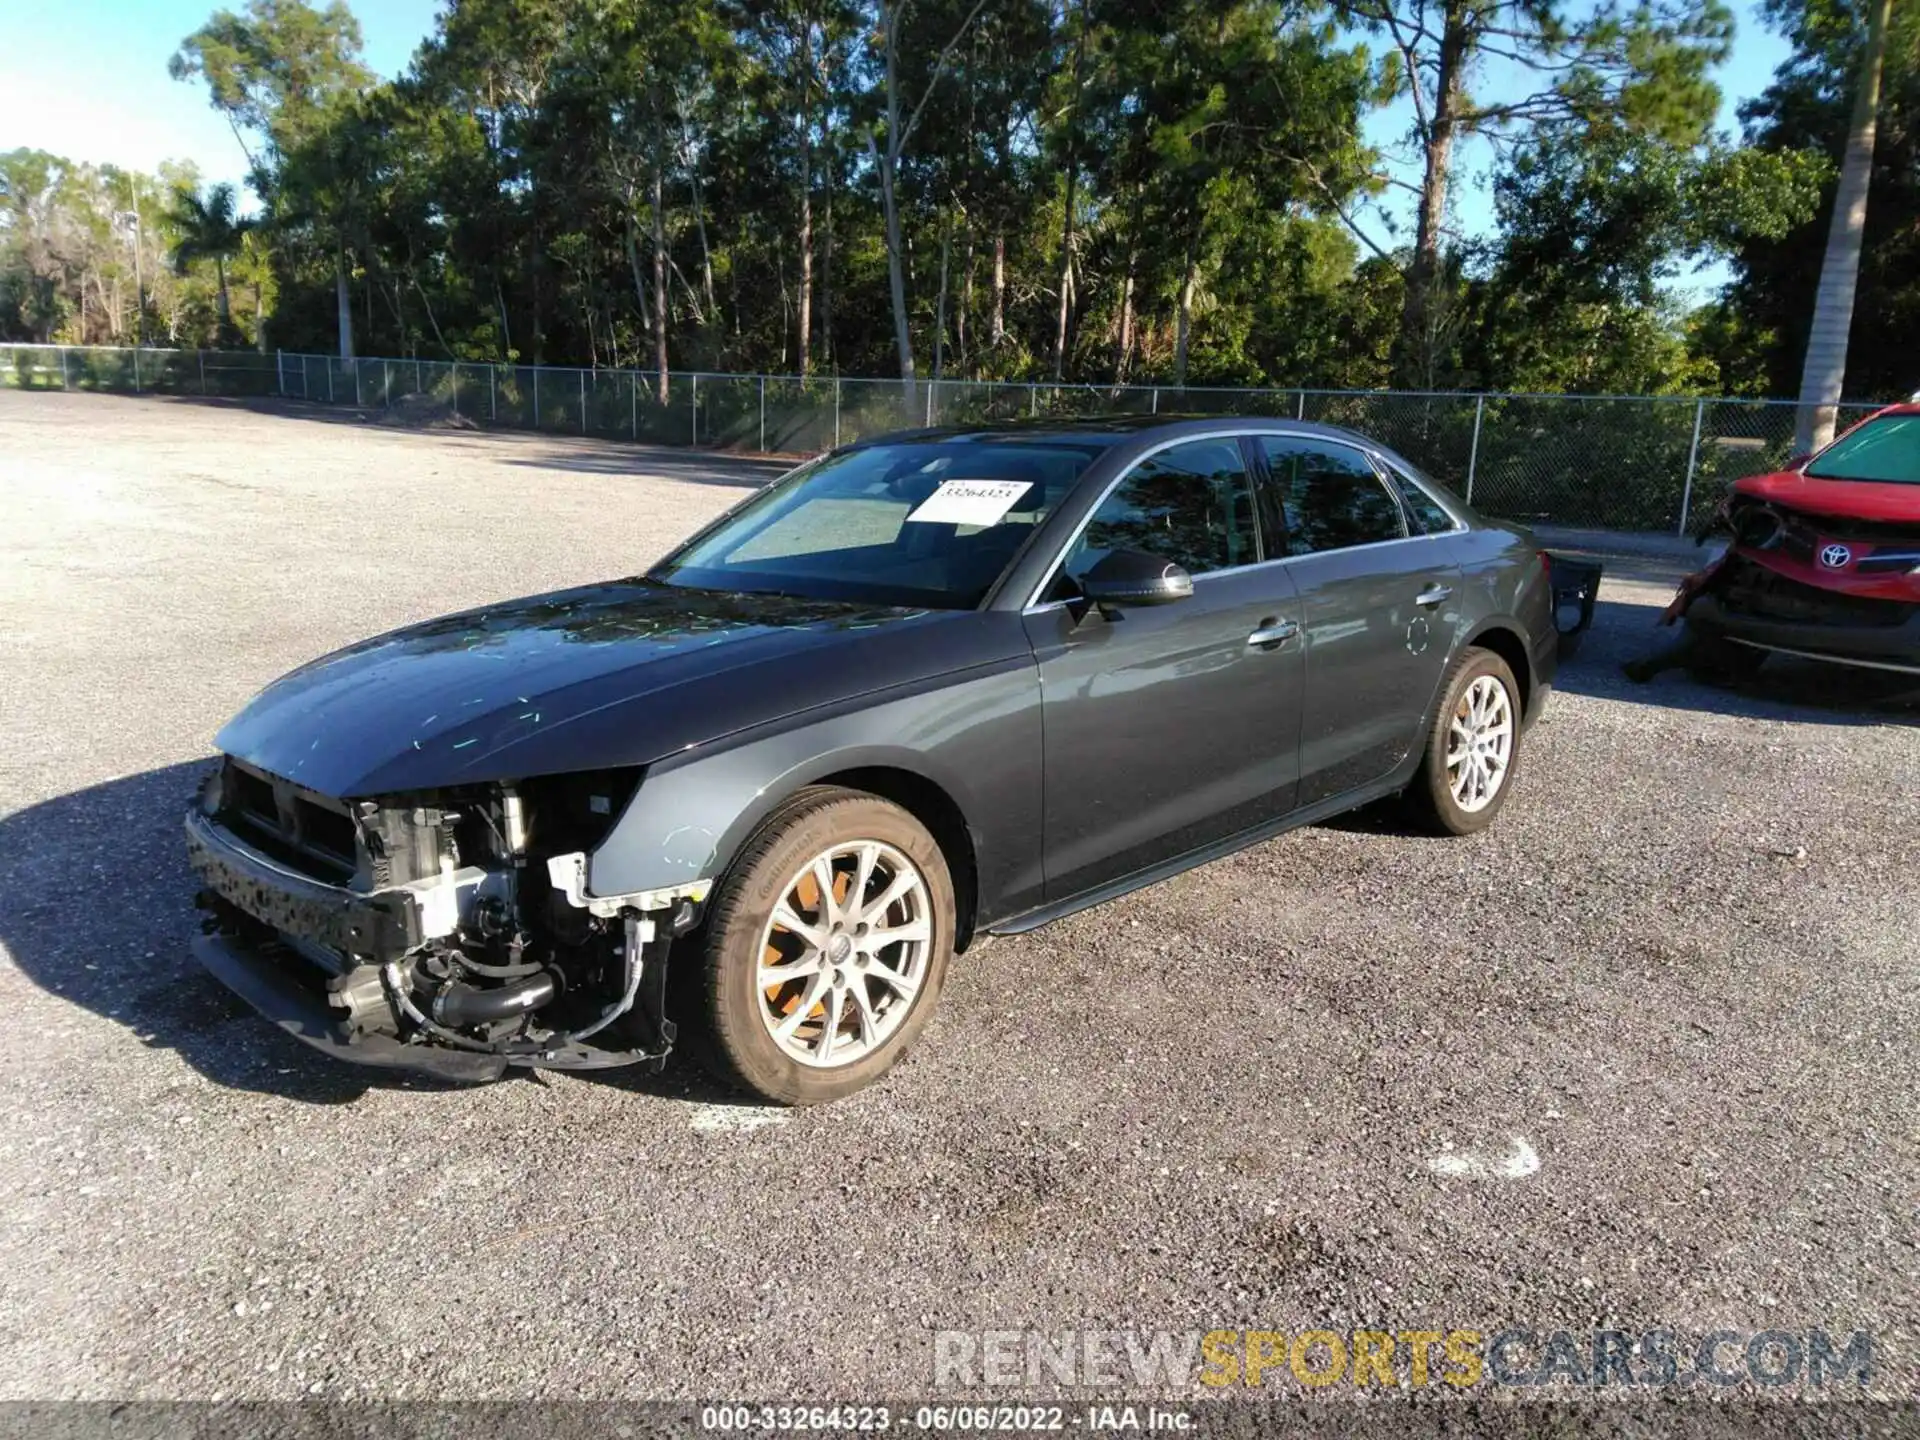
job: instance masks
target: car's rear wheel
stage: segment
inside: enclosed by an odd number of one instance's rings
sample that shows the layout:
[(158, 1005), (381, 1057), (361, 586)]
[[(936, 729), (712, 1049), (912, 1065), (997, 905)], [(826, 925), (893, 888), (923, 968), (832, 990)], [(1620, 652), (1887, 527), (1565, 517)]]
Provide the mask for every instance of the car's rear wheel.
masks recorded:
[(875, 1081), (895, 1064), (928, 1022), (942, 986), (955, 932), (954, 892), (942, 852), (925, 827), (900, 807), (868, 794), (818, 787), (795, 797), (747, 844), (715, 898), (708, 922), (706, 973), (709, 1017), (721, 1052), (742, 1084), (771, 1101), (799, 1105), (835, 1100)]
[(1454, 663), (1443, 689), (1442, 701), (1428, 737), (1424, 759), (1410, 796), (1423, 818), (1445, 834), (1466, 835), (1484, 830), (1492, 823), (1511, 789), (1520, 743), (1520, 689), (1507, 662), (1491, 651), (1469, 646)]

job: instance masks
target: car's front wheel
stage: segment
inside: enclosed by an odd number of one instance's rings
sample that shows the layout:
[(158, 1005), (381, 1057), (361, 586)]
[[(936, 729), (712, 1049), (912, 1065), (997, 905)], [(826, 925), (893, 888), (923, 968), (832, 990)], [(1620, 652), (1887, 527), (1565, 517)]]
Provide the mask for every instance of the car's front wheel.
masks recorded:
[(1443, 689), (1442, 701), (1427, 740), (1424, 759), (1410, 796), (1424, 817), (1445, 834), (1468, 835), (1489, 827), (1511, 789), (1520, 743), (1520, 689), (1507, 662), (1491, 651), (1470, 646), (1455, 661)]
[(955, 907), (950, 876), (938, 844), (914, 817), (893, 803), (847, 789), (817, 788), (803, 792), (767, 822), (741, 853), (709, 910), (706, 964), (708, 1011), (719, 1049), (743, 1084), (768, 1100), (799, 1105), (836, 1100), (876, 1080), (896, 1063), (928, 1021), (940, 991), (955, 936)]

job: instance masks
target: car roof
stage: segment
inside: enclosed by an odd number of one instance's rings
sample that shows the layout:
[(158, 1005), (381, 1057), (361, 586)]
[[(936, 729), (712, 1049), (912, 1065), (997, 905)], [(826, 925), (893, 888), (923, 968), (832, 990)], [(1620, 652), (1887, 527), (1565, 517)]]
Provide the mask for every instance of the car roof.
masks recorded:
[(1054, 417), (923, 427), (864, 437), (845, 447), (851, 450), (886, 444), (1038, 440), (1064, 441), (1107, 449), (1128, 442), (1213, 432), (1223, 429), (1262, 429), (1272, 427), (1381, 448), (1377, 442), (1349, 429), (1277, 415), (1197, 414), (1177, 414)]

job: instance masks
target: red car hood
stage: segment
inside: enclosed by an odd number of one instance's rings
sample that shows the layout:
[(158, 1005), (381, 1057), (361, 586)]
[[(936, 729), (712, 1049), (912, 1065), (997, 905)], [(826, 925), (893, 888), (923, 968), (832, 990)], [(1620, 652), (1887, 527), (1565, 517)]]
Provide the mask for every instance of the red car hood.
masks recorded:
[(1810, 478), (1794, 471), (1743, 478), (1734, 484), (1734, 508), (1744, 501), (1765, 503), (1784, 518), (1782, 538), (1764, 546), (1734, 542), (1729, 551), (1803, 584), (1862, 598), (1920, 602), (1920, 485)]
[(1884, 522), (1920, 524), (1920, 485), (1846, 480), (1820, 480), (1790, 471), (1743, 478), (1735, 482), (1734, 491), (1811, 515)]

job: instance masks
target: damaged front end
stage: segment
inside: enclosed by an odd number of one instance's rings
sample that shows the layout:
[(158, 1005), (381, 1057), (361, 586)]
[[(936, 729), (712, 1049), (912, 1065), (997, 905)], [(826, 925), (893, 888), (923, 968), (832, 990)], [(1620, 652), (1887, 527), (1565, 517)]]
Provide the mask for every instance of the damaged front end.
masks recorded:
[(637, 789), (638, 771), (604, 771), (372, 799), (336, 800), (229, 757), (209, 779), (185, 821), (189, 858), (204, 887), (197, 901), (208, 917), (194, 953), (216, 976), (290, 1034), (346, 1060), (473, 1080), (497, 1078), (511, 1065), (583, 1069), (664, 1061), (675, 1029), (664, 1013), (665, 970), (672, 939), (697, 923), (705, 882), (634, 895), (594, 896), (586, 890), (587, 858)]
[(1767, 496), (1736, 489), (1698, 538), (1726, 534), (1727, 549), (1707, 566), (1683, 579), (1661, 622), (1686, 622), (1690, 643), (1722, 656), (1741, 656), (1752, 667), (1774, 653), (1872, 669), (1920, 675), (1920, 520), (1882, 520), (1812, 513)]

